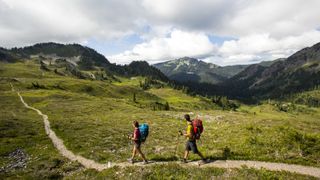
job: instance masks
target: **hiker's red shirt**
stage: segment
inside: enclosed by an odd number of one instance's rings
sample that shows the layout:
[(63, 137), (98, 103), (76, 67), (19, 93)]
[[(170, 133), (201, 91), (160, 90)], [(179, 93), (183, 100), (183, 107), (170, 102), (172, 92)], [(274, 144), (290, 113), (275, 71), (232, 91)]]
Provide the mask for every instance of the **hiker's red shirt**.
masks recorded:
[(134, 141), (138, 141), (140, 138), (140, 132), (139, 128), (135, 128), (134, 131), (133, 135)]

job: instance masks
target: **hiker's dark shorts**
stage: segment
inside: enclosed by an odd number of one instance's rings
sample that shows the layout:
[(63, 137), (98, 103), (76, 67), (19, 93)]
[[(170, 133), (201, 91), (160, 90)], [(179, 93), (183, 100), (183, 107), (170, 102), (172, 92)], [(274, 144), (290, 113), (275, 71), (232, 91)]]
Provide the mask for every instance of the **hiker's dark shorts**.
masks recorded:
[(197, 144), (196, 146), (196, 141), (192, 141), (188, 140), (186, 143), (186, 150), (188, 151), (192, 150), (192, 152), (196, 154), (197, 152), (198, 154)]
[(141, 145), (141, 142), (139, 141), (135, 141), (133, 142), (135, 147), (138, 149), (140, 149)]

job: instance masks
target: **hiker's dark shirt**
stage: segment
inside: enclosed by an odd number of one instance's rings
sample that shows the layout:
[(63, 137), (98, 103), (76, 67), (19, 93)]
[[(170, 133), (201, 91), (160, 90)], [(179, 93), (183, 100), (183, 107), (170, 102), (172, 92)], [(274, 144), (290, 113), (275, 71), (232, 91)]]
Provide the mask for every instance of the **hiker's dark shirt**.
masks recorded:
[(134, 130), (133, 137), (134, 141), (139, 142), (140, 140), (140, 132), (139, 128), (135, 128)]

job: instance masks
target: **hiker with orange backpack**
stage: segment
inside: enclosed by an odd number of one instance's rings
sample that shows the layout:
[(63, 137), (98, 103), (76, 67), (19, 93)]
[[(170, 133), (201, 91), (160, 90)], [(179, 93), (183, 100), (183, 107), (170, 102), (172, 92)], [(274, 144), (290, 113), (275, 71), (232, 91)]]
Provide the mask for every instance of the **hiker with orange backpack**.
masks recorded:
[(196, 119), (192, 121), (190, 118), (189, 114), (186, 114), (184, 117), (187, 122), (187, 130), (185, 134), (183, 134), (180, 130), (180, 135), (187, 137), (187, 141), (185, 147), (185, 152), (184, 157), (182, 161), (183, 163), (187, 163), (187, 159), (189, 154), (189, 152), (191, 149), (193, 153), (197, 154), (201, 157), (202, 161), (200, 162), (204, 163), (208, 162), (207, 161), (199, 150), (198, 150), (196, 142), (199, 138), (200, 139), (201, 134), (203, 131), (203, 127), (202, 122), (200, 119), (196, 118)]
[(134, 163), (134, 158), (137, 152), (140, 154), (143, 160), (144, 164), (147, 164), (148, 162), (144, 154), (142, 153), (141, 148), (141, 143), (145, 142), (146, 139), (148, 135), (148, 130), (149, 128), (147, 124), (143, 124), (139, 126), (139, 125), (138, 121), (134, 121), (132, 125), (133, 125), (134, 129), (134, 131), (131, 137), (128, 138), (132, 140), (134, 145), (133, 148), (132, 157), (129, 159), (127, 160), (131, 163)]

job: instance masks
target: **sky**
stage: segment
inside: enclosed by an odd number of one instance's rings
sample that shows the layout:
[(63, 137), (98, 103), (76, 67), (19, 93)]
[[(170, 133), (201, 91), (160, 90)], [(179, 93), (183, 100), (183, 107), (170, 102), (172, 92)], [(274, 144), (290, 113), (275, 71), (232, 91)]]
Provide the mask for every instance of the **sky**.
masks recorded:
[(187, 56), (220, 65), (249, 64), (286, 57), (303, 48), (320, 42), (320, 0), (0, 0), (0, 46), (7, 48), (26, 46), (41, 42), (78, 43), (93, 48), (105, 56), (111, 62), (119, 64), (127, 64), (134, 60), (144, 60), (152, 64)]

